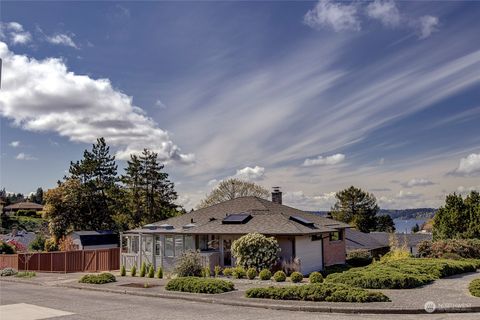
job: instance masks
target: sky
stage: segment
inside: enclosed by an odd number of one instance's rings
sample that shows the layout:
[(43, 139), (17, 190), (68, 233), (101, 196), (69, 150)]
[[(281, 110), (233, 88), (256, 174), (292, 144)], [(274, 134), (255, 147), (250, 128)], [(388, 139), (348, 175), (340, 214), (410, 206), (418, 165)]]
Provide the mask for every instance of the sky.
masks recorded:
[(130, 154), (139, 152), (146, 147), (158, 153), (179, 194), (178, 203), (190, 210), (223, 179), (235, 177), (255, 182), (267, 188), (279, 185), (284, 193), (284, 204), (311, 211), (329, 209), (335, 201), (335, 192), (353, 185), (374, 193), (381, 208), (406, 208), (439, 207), (450, 192), (465, 194), (472, 190), (480, 190), (480, 7), (480, 1), (320, 1), (144, 2), (0, 2), (0, 56), (3, 61), (0, 95), (0, 185), (10, 192), (30, 193), (38, 187), (51, 188), (67, 173), (70, 162), (81, 159), (83, 152), (99, 137), (104, 137), (116, 156), (121, 174)]

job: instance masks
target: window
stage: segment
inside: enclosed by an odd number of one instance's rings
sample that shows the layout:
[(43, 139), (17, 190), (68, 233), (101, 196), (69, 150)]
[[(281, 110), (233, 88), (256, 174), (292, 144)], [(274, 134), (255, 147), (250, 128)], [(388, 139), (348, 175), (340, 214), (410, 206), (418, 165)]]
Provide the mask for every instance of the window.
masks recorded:
[(175, 256), (180, 256), (183, 252), (183, 235), (176, 235), (175, 238)]
[(133, 236), (129, 238), (130, 240), (131, 253), (138, 253), (139, 249), (139, 237), (137, 236)]
[(143, 250), (148, 253), (151, 253), (152, 249), (153, 241), (153, 237), (149, 235), (144, 235), (143, 238)]
[(173, 257), (174, 255), (174, 237), (170, 235), (166, 235), (165, 238), (165, 247), (164, 256), (167, 257)]
[(155, 254), (156, 256), (160, 256), (161, 254), (161, 243), (160, 236), (156, 236), (155, 239)]
[(321, 241), (322, 239), (322, 235), (320, 234), (315, 234), (317, 235), (312, 235), (311, 237), (311, 241)]
[(334, 232), (330, 232), (329, 240), (332, 241), (338, 241), (342, 240), (342, 233), (340, 231), (336, 231)]
[(199, 238), (199, 244), (200, 250), (205, 251), (218, 251), (219, 249), (219, 236), (217, 235), (200, 235)]
[(186, 251), (187, 250), (195, 250), (195, 240), (193, 236), (191, 235), (185, 235), (184, 246)]

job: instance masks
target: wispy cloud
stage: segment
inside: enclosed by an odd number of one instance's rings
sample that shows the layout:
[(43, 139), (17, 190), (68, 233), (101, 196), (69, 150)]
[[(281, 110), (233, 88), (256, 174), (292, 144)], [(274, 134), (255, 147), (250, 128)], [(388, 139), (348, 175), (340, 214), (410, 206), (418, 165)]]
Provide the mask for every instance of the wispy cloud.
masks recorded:
[(9, 143), (10, 146), (15, 148), (20, 146), (20, 141), (13, 141)]
[(379, 0), (375, 0), (366, 7), (366, 12), (369, 17), (375, 19), (380, 20), (385, 26), (390, 27), (397, 27), (400, 22), (400, 14), (398, 8), (393, 0), (384, 0), (386, 1)]
[(414, 178), (406, 182), (401, 183), (402, 186), (406, 188), (410, 188), (419, 186), (421, 187), (433, 185), (435, 184), (431, 181), (427, 179), (421, 178)]
[(314, 166), (331, 165), (339, 164), (345, 160), (345, 155), (343, 154), (335, 154), (333, 155), (324, 157), (322, 156), (318, 156), (317, 158), (309, 159), (305, 159), (303, 166), (308, 167)]
[(17, 22), (0, 22), (0, 40), (8, 40), (11, 44), (16, 45), (23, 45), (27, 44), (32, 41), (32, 36), (30, 32), (24, 30), (23, 26)]
[(320, 0), (313, 9), (309, 10), (304, 17), (304, 23), (313, 28), (332, 28), (335, 32), (352, 30), (357, 31), (361, 29), (360, 21), (357, 15), (357, 8), (355, 4), (348, 4), (338, 3), (328, 0)]
[(39, 159), (33, 156), (22, 152), (22, 153), (17, 154), (17, 157), (16, 155), (15, 159), (20, 160), (28, 161), (33, 160), (37, 160)]
[(55, 34), (50, 36), (46, 36), (46, 41), (52, 44), (58, 45), (62, 45), (78, 49), (77, 45), (72, 38), (75, 35), (69, 35), (61, 33), (60, 33)]
[(424, 39), (430, 36), (433, 32), (438, 31), (439, 21), (440, 20), (436, 17), (428, 15), (425, 15), (420, 18), (418, 22), (418, 29), (419, 37), (420, 39)]
[(460, 162), (457, 168), (450, 173), (454, 175), (467, 176), (476, 176), (480, 174), (480, 153), (478, 154), (473, 153), (465, 157), (460, 159)]

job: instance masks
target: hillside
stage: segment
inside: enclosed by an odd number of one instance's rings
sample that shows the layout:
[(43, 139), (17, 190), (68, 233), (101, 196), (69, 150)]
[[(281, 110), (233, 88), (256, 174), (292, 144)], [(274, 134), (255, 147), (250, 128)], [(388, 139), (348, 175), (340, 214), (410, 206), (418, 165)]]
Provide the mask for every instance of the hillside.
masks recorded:
[[(388, 215), (392, 217), (392, 219), (406, 219), (425, 218), (429, 218), (433, 217), (437, 209), (433, 208), (417, 208), (413, 209), (380, 209), (379, 215)], [(328, 211), (309, 211), (312, 213), (317, 214), (325, 217), (328, 213)]]

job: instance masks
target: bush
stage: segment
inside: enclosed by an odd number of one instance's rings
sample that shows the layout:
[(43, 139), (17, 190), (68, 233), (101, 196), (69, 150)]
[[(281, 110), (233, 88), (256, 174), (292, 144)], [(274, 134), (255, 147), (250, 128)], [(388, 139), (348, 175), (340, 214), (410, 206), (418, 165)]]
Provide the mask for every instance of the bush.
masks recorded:
[(422, 241), (418, 246), (418, 253), (420, 257), (431, 258), (442, 258), (446, 259), (451, 257), (472, 258), (480, 258), (480, 239), (449, 239), (451, 240), (427, 241)]
[(0, 276), (4, 277), (5, 276), (12, 276), (17, 274), (17, 271), (15, 269), (11, 268), (5, 268), (0, 271)]
[(176, 291), (196, 293), (202, 293), (215, 294), (227, 292), (234, 290), (234, 285), (232, 282), (224, 280), (209, 278), (185, 277), (180, 277), (169, 281), (166, 286), (166, 290), (171, 291)]
[(148, 278), (154, 278), (155, 273), (155, 269), (154, 269), (153, 265), (150, 265), (148, 272)]
[(37, 216), (37, 212), (34, 210), (18, 210), (16, 213), (17, 216), (31, 217), (35, 217)]
[(83, 276), (79, 281), (80, 283), (99, 284), (103, 284), (107, 283), (116, 282), (116, 279), (114, 275), (110, 273), (103, 273), (99, 274), (88, 274)]
[(26, 278), (31, 278), (36, 276), (36, 273), (34, 272), (24, 271), (26, 272), (18, 272), (15, 276), (15, 277)]
[(232, 274), (233, 278), (238, 279), (242, 279), (246, 277), (246, 272), (244, 268), (242, 267), (237, 267), (232, 269)]
[(158, 267), (156, 275), (156, 277), (160, 279), (163, 278), (163, 271), (161, 267)]
[(44, 250), (48, 252), (57, 251), (58, 251), (58, 247), (56, 242), (55, 239), (51, 238), (50, 238), (46, 240), (45, 241), (44, 246)]
[(448, 276), (462, 273), (475, 271), (480, 265), (480, 260), (457, 260), (413, 258), (375, 263), (366, 267), (354, 268), (342, 273), (331, 274), (327, 276), (326, 281), (336, 283), (342, 283), (351, 286), (375, 289), (401, 289), (418, 287), (430, 283), (436, 279)]
[(259, 276), (260, 280), (270, 280), (272, 276), (272, 274), (269, 269), (264, 269), (260, 271)]
[(228, 268), (224, 268), (223, 271), (223, 275), (227, 277), (228, 277), (232, 276), (233, 270), (233, 268), (232, 268), (226, 267)]
[(3, 241), (0, 241), (0, 254), (14, 254), (15, 252), (14, 248), (10, 245), (7, 243)]
[(257, 233), (250, 233), (243, 236), (233, 242), (232, 247), (232, 254), (236, 259), (237, 265), (241, 266), (246, 269), (251, 268), (255, 268), (256, 270), (260, 270), (266, 268), (270, 269), (278, 261), (278, 253), (280, 252), (280, 248), (276, 239), (272, 237), (265, 237), (264, 235)]
[(322, 283), (324, 279), (321, 273), (319, 272), (311, 272), (309, 276), (309, 281), (311, 284), (316, 283)]
[(373, 259), (369, 251), (364, 249), (356, 249), (358, 250), (353, 250), (348, 253), (347, 256), (346, 260), (347, 264), (348, 264), (354, 267), (360, 267), (368, 265), (372, 263)]
[(214, 276), (217, 277), (220, 275), (221, 271), (221, 267), (218, 265), (217, 264), (214, 268)]
[(480, 278), (476, 279), (474, 279), (469, 285), (469, 290), (472, 295), (478, 297), (480, 297)]
[(192, 276), (197, 277), (202, 275), (202, 267), (201, 258), (200, 254), (196, 251), (189, 250), (183, 253), (180, 258), (177, 262), (174, 272), (180, 277), (188, 277)]
[(35, 238), (30, 244), (29, 246), (30, 250), (35, 251), (43, 251), (45, 247), (45, 243), (46, 239), (45, 238), (42, 234), (38, 233)]
[(206, 267), (202, 269), (202, 277), (206, 278), (211, 276), (211, 271), (209, 267)]
[(133, 265), (130, 271), (131, 272), (131, 276), (134, 277), (136, 276), (136, 265)]
[(303, 275), (299, 272), (293, 272), (290, 276), (290, 280), (294, 283), (298, 283), (302, 281), (303, 279)]
[(249, 268), (246, 273), (248, 279), (253, 280), (257, 276), (257, 272), (255, 268)]
[(383, 302), (390, 301), (385, 295), (379, 292), (373, 292), (358, 288), (354, 288), (340, 284), (325, 283), (321, 284), (317, 283), (315, 284), (310, 284), (295, 286), (269, 287), (265, 288), (253, 288), (246, 291), (246, 297), (251, 298), (258, 298), (284, 300), (322, 301), (335, 302)]
[(122, 265), (120, 269), (120, 275), (123, 276), (121, 277), (126, 276), (126, 270), (124, 265)]
[(277, 282), (284, 282), (286, 279), (286, 274), (282, 271), (277, 271), (273, 276), (274, 280)]
[(144, 262), (142, 262), (139, 275), (141, 277), (145, 277), (146, 271), (146, 263)]
[(352, 266), (347, 264), (338, 264), (334, 265), (326, 266), (321, 272), (321, 274), (325, 277), (330, 274), (335, 273), (340, 273), (348, 270), (352, 268)]

